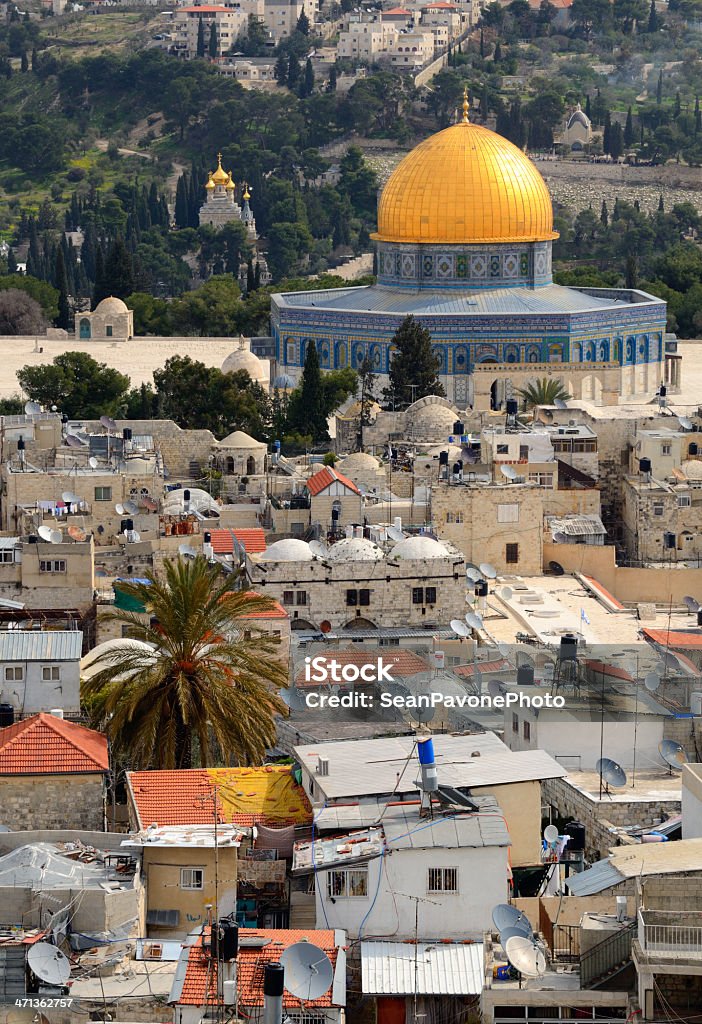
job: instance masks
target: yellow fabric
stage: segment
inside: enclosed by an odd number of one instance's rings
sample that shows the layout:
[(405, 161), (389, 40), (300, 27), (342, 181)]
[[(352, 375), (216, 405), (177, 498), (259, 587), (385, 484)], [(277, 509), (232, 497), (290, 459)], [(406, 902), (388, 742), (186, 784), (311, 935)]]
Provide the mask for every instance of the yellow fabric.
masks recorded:
[(484, 127), (462, 121), (427, 139), (404, 158), (388, 180), (379, 203), (377, 240), (396, 242), (466, 244), (548, 240), (555, 238), (551, 200), (546, 184), (534, 164), (512, 143)]
[(276, 766), (255, 768), (220, 768), (207, 770), (212, 782), (218, 786), (223, 820), (231, 821), (234, 814), (261, 815), (268, 819), (304, 823), (310, 820), (311, 810), (305, 793), (292, 776), (290, 766)]

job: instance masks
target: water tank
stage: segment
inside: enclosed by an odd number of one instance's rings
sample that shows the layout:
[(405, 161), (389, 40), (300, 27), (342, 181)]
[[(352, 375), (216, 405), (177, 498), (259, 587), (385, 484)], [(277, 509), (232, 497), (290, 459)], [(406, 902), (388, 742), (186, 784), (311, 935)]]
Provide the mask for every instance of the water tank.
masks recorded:
[(218, 960), (228, 962), (233, 960), (237, 957), (239, 944), (238, 937), (238, 926), (230, 920), (225, 918), (219, 920)]
[(561, 637), (560, 642), (559, 657), (561, 661), (573, 661), (577, 660), (577, 648), (578, 642), (577, 637), (572, 634), (566, 634)]
[(691, 693), (690, 698), (690, 711), (693, 716), (698, 717), (702, 717), (702, 692), (696, 691)]
[(0, 729), (14, 724), (14, 710), (13, 705), (6, 703), (0, 703)]
[(64, 719), (64, 710), (61, 708), (55, 708), (50, 711), (51, 715), (60, 719)]
[(464, 423), (461, 421), (455, 421), (453, 425), (453, 433), (459, 435), (464, 434)]
[(475, 583), (474, 592), (475, 596), (481, 598), (487, 598), (489, 590), (487, 580), (480, 580)]
[(448, 465), (449, 459), (449, 451), (441, 451), (439, 454), (439, 465)]
[(698, 443), (693, 442), (688, 445), (688, 454), (691, 456), (695, 456), (699, 453)]
[(577, 821), (570, 821), (565, 826), (563, 832), (571, 837), (567, 847), (568, 850), (575, 851), (585, 851), (585, 845), (586, 830), (584, 825)]
[(639, 472), (646, 474), (650, 474), (652, 470), (652, 464), (649, 458), (646, 457), (639, 460)]
[(534, 669), (532, 665), (528, 664), (522, 664), (517, 667), (517, 685), (534, 685)]
[(236, 1003), (236, 989), (237, 983), (233, 980), (225, 980), (223, 983), (223, 1002), (225, 1006), (234, 1006)]
[(506, 402), (506, 412), (508, 416), (516, 416), (518, 413), (518, 401), (513, 398), (509, 398)]

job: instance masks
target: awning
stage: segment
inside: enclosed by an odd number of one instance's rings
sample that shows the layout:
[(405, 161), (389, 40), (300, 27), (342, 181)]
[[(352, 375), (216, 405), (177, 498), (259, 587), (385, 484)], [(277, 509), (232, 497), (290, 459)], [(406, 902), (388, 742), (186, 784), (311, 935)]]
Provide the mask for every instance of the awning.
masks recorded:
[(437, 939), (437, 942), (418, 942), (362, 941), (361, 946), (362, 970), (362, 991), (364, 995), (406, 995), (467, 996), (480, 994), (483, 987), (483, 943), (451, 942)]
[(611, 862), (609, 858), (594, 863), (591, 867), (582, 872), (576, 873), (567, 879), (565, 885), (572, 896), (583, 896), (596, 894), (612, 886), (616, 886), (624, 881), (624, 877)]

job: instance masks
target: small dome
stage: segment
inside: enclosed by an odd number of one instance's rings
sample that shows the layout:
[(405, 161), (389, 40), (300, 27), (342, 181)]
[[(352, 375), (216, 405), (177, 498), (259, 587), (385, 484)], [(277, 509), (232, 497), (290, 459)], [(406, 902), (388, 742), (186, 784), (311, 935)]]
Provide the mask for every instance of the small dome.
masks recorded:
[(285, 538), (271, 544), (259, 557), (258, 561), (280, 561), (284, 562), (307, 561), (312, 561), (314, 557), (312, 552), (308, 543), (296, 538)]
[(218, 153), (218, 165), (216, 171), (211, 175), (212, 179), (216, 185), (226, 185), (231, 178), (231, 174), (222, 168), (221, 157), (221, 153)]
[(101, 300), (93, 312), (105, 314), (127, 314), (129, 310), (125, 303), (120, 299), (112, 295)]
[(295, 380), (290, 375), (284, 374), (280, 374), (274, 378), (272, 387), (283, 390), (289, 390), (295, 388)]
[(438, 541), (423, 534), (406, 538), (393, 547), (390, 554), (391, 557), (406, 560), (421, 560), (447, 557), (449, 553), (446, 547)]
[(571, 115), (567, 123), (567, 129), (570, 129), (575, 123), (579, 123), (587, 129), (591, 128), (591, 121), (582, 110), (580, 104), (578, 103), (576, 108)]
[(351, 454), (343, 459), (339, 464), (339, 467), (347, 476), (350, 471), (357, 471), (362, 470), (366, 471), (377, 470), (380, 464), (376, 458), (368, 453), (357, 452)]
[(215, 183), (212, 179), (212, 172), (209, 173), (207, 184), (206, 182), (205, 187), (206, 190), (212, 190), (216, 188)]
[(222, 373), (233, 373), (242, 370), (246, 371), (252, 379), (256, 382), (262, 383), (267, 381), (267, 376), (263, 362), (249, 350), (245, 348), (239, 348), (230, 354), (224, 361), (221, 367)]
[(439, 396), (428, 396), (423, 399), (419, 400), (407, 409), (405, 419), (407, 426), (412, 428), (413, 436), (422, 439), (446, 438), (453, 433), (453, 426), (458, 416), (456, 409), (445, 399)]
[(329, 550), (327, 556), (327, 561), (331, 562), (360, 561), (381, 561), (384, 556), (382, 549), (370, 540), (363, 538), (345, 538), (334, 544)]
[(242, 449), (246, 450), (267, 449), (267, 445), (263, 442), (257, 440), (245, 432), (240, 430), (236, 430), (227, 436), (218, 443), (219, 447), (225, 448)]

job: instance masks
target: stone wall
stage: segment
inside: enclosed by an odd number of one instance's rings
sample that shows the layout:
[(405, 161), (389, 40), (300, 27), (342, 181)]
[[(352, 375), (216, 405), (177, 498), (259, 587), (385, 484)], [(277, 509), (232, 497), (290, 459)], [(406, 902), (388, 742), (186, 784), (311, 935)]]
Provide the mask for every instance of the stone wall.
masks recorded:
[(11, 776), (0, 777), (0, 817), (3, 824), (13, 831), (29, 829), (61, 829), (62, 827), (100, 831), (104, 828), (104, 780), (101, 774), (90, 774)]

